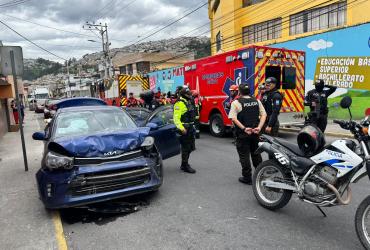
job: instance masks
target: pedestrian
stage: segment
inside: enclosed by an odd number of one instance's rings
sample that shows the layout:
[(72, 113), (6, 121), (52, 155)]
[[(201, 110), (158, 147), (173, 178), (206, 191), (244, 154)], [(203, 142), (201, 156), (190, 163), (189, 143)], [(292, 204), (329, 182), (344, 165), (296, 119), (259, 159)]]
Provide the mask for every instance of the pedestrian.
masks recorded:
[(179, 140), (181, 145), (181, 165), (180, 169), (185, 172), (194, 174), (197, 171), (189, 165), (189, 159), (191, 152), (195, 150), (195, 133), (194, 129), (195, 115), (195, 109), (191, 102), (192, 96), (191, 91), (187, 88), (182, 88), (179, 92), (179, 98), (174, 106), (173, 120), (179, 132), (180, 136)]
[(280, 124), (278, 118), (283, 101), (283, 95), (279, 92), (280, 84), (275, 77), (268, 77), (265, 82), (265, 88), (263, 93), (261, 97), (261, 100), (267, 114), (267, 118), (263, 128), (263, 132), (267, 134), (271, 134), (273, 136), (277, 136)]
[(267, 114), (261, 102), (251, 95), (248, 84), (240, 84), (239, 89), (240, 97), (231, 104), (231, 108), (229, 113), (229, 117), (235, 125), (236, 137), (236, 147), (241, 165), (242, 169), (242, 175), (239, 179), (240, 182), (250, 185), (252, 184), (252, 177), (251, 158), (255, 169), (262, 161), (261, 154), (254, 153), (258, 149), (259, 135), (266, 120)]
[(11, 103), (11, 107), (15, 123), (18, 124), (19, 124), (19, 115), (17, 106), (15, 100), (12, 100)]
[(305, 124), (314, 124), (324, 133), (326, 129), (327, 125), (328, 115), (329, 110), (328, 107), (328, 102), (327, 100), (329, 96), (335, 92), (337, 88), (333, 86), (329, 86), (325, 84), (323, 80), (320, 79), (315, 82), (315, 89), (308, 92), (305, 98), (305, 106), (310, 106), (310, 111), (307, 116)]

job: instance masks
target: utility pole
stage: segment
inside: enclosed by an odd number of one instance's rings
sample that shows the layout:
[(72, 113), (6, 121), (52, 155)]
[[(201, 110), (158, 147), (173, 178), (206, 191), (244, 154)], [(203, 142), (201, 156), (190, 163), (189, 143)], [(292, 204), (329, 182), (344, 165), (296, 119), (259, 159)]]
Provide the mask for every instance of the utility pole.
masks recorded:
[[(67, 74), (68, 80), (67, 80), (69, 92), (69, 97), (72, 97), (70, 82), (70, 78), (69, 67), (69, 60), (66, 61), (67, 65)], [(68, 94), (67, 95), (68, 97)]]
[(109, 70), (111, 67), (111, 61), (109, 55), (109, 48), (110, 44), (108, 36), (108, 27), (106, 23), (104, 25), (101, 23), (98, 24), (86, 22), (86, 24), (82, 27), (86, 30), (98, 30), (101, 37), (103, 51), (104, 61), (104, 80), (106, 80), (110, 78)]

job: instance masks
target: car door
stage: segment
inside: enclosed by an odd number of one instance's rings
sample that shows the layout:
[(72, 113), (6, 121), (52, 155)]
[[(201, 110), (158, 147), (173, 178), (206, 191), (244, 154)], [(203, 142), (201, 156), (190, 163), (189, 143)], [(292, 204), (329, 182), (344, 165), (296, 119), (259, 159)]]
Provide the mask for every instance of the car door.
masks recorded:
[(155, 143), (161, 154), (163, 159), (166, 159), (174, 156), (180, 154), (180, 144), (176, 133), (177, 129), (173, 121), (173, 110), (172, 106), (165, 106), (167, 107), (160, 108), (154, 111), (147, 120), (147, 124), (152, 123), (156, 124), (159, 127), (150, 131), (150, 135), (155, 138)]

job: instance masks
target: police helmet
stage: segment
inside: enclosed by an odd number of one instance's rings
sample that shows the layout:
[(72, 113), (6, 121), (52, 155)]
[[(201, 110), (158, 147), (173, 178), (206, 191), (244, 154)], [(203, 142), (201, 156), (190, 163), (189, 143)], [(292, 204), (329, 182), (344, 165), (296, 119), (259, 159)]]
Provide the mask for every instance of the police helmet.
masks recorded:
[(245, 83), (239, 85), (239, 91), (241, 95), (250, 95), (250, 88), (248, 84), (243, 84)]
[(269, 77), (265, 80), (265, 84), (275, 84), (276, 87), (274, 88), (280, 88), (280, 84), (276, 78), (274, 77)]
[(184, 98), (189, 100), (190, 99), (192, 98), (192, 94), (189, 88), (182, 88), (180, 91), (180, 96)]
[(316, 126), (312, 124), (311, 124), (302, 128), (297, 137), (297, 143), (300, 149), (305, 155), (310, 156), (311, 156), (317, 153), (325, 144), (325, 139), (324, 135), (320, 129)]

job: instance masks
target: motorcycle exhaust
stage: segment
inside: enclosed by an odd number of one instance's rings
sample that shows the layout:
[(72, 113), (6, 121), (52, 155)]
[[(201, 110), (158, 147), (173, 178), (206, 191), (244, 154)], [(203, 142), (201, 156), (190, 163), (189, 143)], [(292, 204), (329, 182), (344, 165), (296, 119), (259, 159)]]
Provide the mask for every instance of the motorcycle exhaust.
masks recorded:
[(351, 190), (349, 186), (347, 188), (347, 198), (345, 199), (342, 198), (339, 192), (333, 185), (329, 184), (327, 184), (327, 186), (330, 190), (334, 192), (336, 196), (339, 203), (339, 204), (344, 205), (348, 205), (350, 202), (352, 198), (352, 194)]

